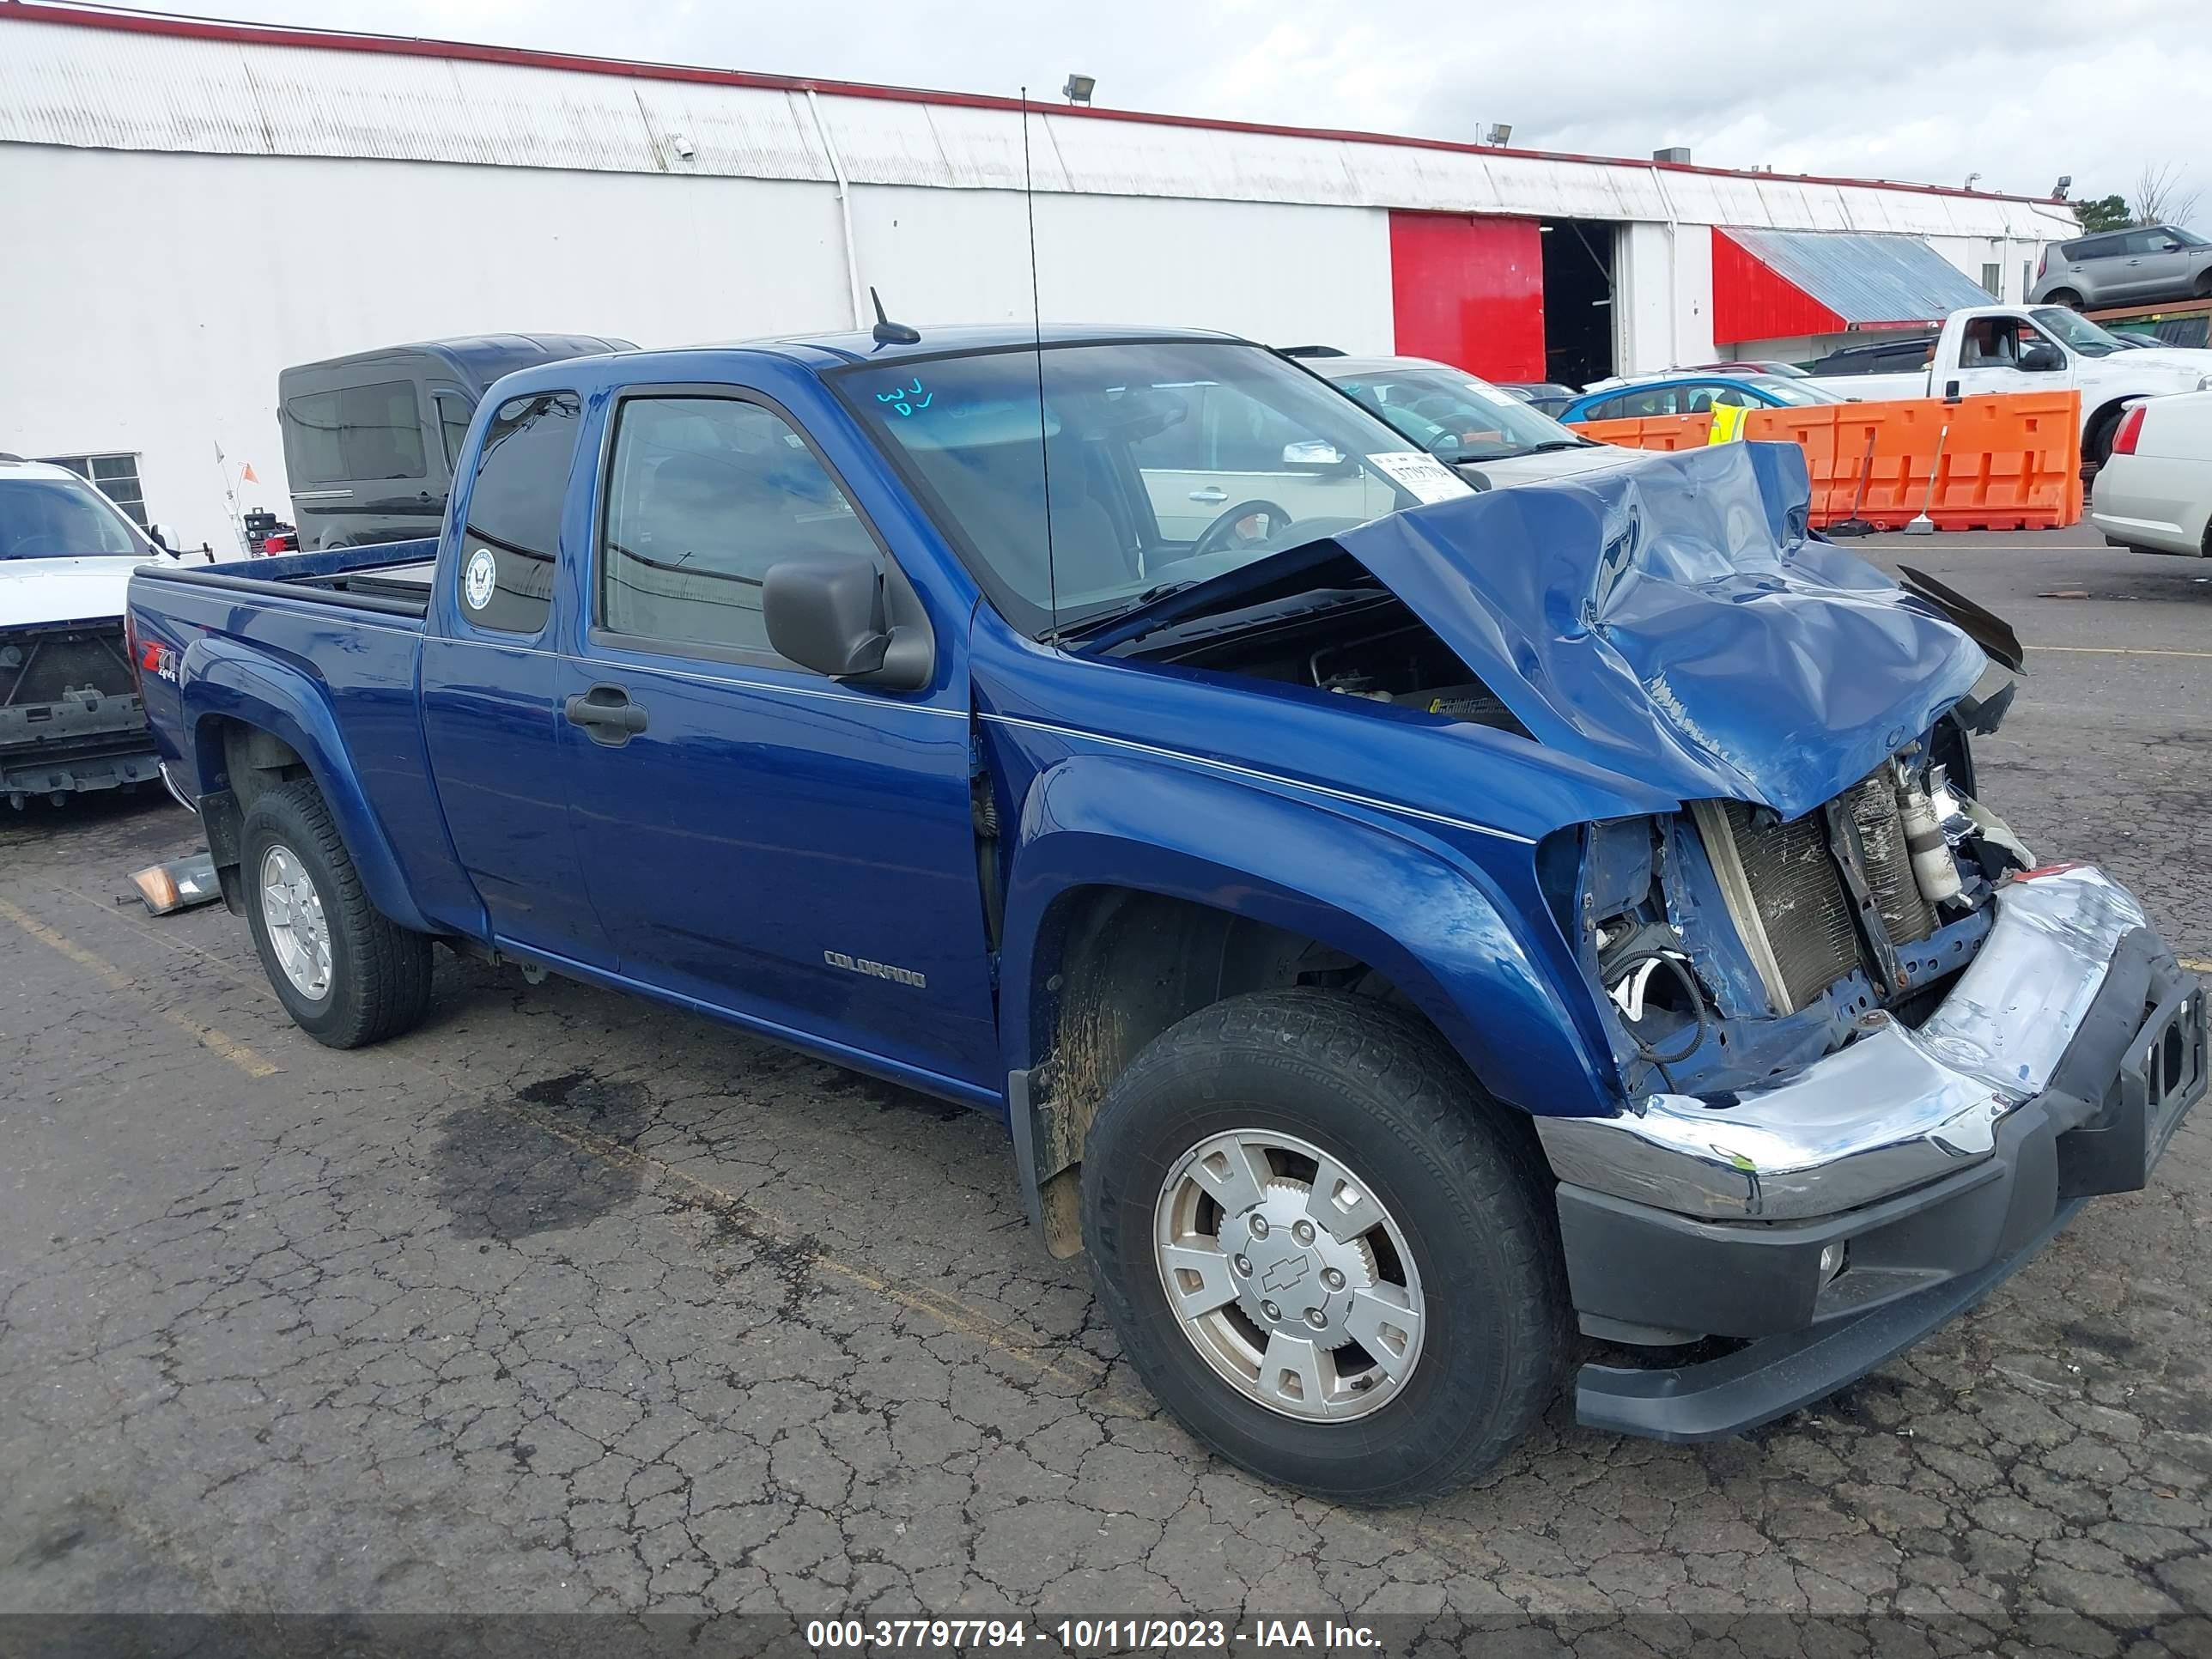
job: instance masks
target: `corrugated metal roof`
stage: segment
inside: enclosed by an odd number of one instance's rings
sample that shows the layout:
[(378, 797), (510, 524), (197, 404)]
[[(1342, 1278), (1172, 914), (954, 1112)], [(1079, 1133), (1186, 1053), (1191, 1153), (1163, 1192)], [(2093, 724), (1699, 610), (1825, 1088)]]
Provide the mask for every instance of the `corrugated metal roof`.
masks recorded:
[[(418, 40), (62, 9), (0, 0), (0, 142), (149, 151), (397, 160), (823, 181), (833, 171), (807, 100), (811, 89), (848, 177), (856, 184), (1006, 189), (1022, 185), (1022, 114), (1012, 100)], [(2079, 233), (2063, 204), (1953, 191), (1510, 150), (1381, 135), (1308, 131), (1052, 105), (1031, 106), (1035, 187), (1048, 191), (1403, 208), (1418, 210), (2055, 240)]]
[(1778, 275), (1850, 323), (1863, 325), (1938, 321), (1957, 308), (1990, 303), (1991, 295), (1922, 240), (1910, 236), (1746, 228), (1729, 225), (1724, 233)]

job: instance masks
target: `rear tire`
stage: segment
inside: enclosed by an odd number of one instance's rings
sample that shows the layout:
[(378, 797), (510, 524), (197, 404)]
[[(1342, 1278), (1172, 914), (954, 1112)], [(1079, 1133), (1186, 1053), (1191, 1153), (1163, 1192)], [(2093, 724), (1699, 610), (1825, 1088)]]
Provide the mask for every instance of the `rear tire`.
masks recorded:
[[(1304, 988), (1241, 995), (1191, 1014), (1147, 1046), (1107, 1095), (1089, 1133), (1083, 1166), (1084, 1231), (1097, 1297), (1138, 1375), (1190, 1432), (1218, 1454), (1268, 1480), (1344, 1503), (1409, 1503), (1455, 1488), (1488, 1468), (1527, 1432), (1557, 1392), (1573, 1338), (1549, 1174), (1526, 1124), (1488, 1098), (1430, 1029), (1400, 1011), (1342, 994)], [(1376, 1289), (1418, 1285), (1418, 1334), (1385, 1326), (1371, 1339), (1359, 1334), (1360, 1314), (1304, 1307), (1344, 1291), (1349, 1261), (1299, 1220), (1310, 1265), (1282, 1242), (1285, 1221), (1325, 1212), (1324, 1191), (1382, 1216), (1358, 1246)], [(1261, 1206), (1177, 1208), (1212, 1146), (1297, 1142), (1326, 1156), (1338, 1170), (1270, 1151)], [(1219, 1240), (1203, 1274), (1186, 1273), (1164, 1239), (1206, 1239), (1176, 1229), (1186, 1214), (1210, 1217)], [(1300, 1349), (1300, 1320), (1316, 1324), (1327, 1363), (1303, 1385), (1276, 1356)], [(1224, 1331), (1266, 1345), (1251, 1379), (1222, 1359)], [(1237, 1297), (1193, 1318), (1217, 1267)], [(1402, 1374), (1369, 1375), (1363, 1364), (1391, 1346)], [(1248, 1219), (1288, 1192), (1288, 1204), (1263, 1231)], [(1262, 1404), (1271, 1375), (1293, 1388)], [(1328, 1414), (1303, 1408), (1307, 1397), (1330, 1400)], [(1329, 1235), (1358, 1224), (1339, 1218)]]
[(432, 983), (431, 941), (397, 926), (371, 905), (325, 803), (312, 781), (298, 780), (270, 788), (256, 799), (242, 823), (240, 874), (247, 916), (258, 951), (276, 994), (295, 1024), (326, 1047), (350, 1048), (382, 1041), (417, 1025), (428, 1010)]
[(2113, 410), (2102, 414), (2094, 420), (2085, 435), (2083, 445), (2083, 459), (2087, 466), (2100, 469), (2110, 459), (2112, 446), (2124, 410)]
[(2078, 311), (2082, 308), (2082, 297), (2074, 290), (2062, 288), (2051, 292), (2042, 302), (2071, 308)]

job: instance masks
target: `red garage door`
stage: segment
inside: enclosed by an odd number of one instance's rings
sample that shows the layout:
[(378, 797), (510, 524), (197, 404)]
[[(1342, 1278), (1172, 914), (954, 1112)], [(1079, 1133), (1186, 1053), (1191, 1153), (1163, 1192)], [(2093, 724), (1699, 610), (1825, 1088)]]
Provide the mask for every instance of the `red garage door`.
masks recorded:
[(1541, 243), (1537, 220), (1393, 211), (1390, 217), (1392, 271), (1396, 348), (1400, 354), (1438, 358), (1495, 380), (1539, 381), (1546, 378)]

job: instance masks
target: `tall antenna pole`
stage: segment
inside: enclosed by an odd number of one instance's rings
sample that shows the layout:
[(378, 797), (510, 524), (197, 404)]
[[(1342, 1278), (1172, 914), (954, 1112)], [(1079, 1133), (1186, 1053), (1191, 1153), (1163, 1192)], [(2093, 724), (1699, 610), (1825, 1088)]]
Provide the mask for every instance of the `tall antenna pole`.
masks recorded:
[(1048, 427), (1045, 408), (1042, 364), (1041, 311), (1030, 137), (1030, 114), (1025, 85), (1022, 86), (1020, 100), (1023, 147), (1024, 195), (1032, 297), (1033, 337), (1039, 412), (1041, 477), (1043, 489), (1045, 542), (1048, 566), (1048, 589), (1052, 634), (1057, 634), (1056, 567), (1054, 556), (1048, 447)]

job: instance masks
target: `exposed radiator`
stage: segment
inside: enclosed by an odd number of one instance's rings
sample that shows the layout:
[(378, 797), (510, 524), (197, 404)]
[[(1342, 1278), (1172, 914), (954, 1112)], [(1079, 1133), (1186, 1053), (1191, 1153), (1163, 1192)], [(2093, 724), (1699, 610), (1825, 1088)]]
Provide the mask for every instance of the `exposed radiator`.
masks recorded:
[[(1784, 823), (1739, 801), (1696, 803), (1695, 812), (1721, 884), (1770, 991), (1779, 988), (1789, 1009), (1801, 1008), (1863, 964), (1863, 945), (1842, 876), (1830, 846), (1824, 812), (1816, 811)], [(1935, 933), (1940, 920), (1914, 878), (1891, 769), (1885, 765), (1844, 793), (1840, 804), (1857, 830), (1867, 883), (1890, 939), (1899, 944), (1922, 941)]]
[(1821, 815), (1816, 811), (1784, 823), (1754, 824), (1753, 809), (1741, 802), (1723, 802), (1728, 827), (1748, 891), (1793, 1008), (1801, 1007), (1860, 966), (1860, 945), (1850, 904), (1828, 846)]

